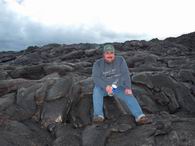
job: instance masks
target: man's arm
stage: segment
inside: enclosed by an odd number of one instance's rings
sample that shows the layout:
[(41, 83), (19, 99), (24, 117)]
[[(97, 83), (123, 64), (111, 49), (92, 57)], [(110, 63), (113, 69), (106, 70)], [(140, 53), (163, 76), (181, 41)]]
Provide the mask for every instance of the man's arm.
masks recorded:
[(100, 71), (100, 67), (99, 67), (97, 62), (95, 62), (93, 66), (92, 73), (92, 78), (95, 84), (96, 85), (100, 87), (105, 90), (107, 85), (105, 81), (103, 80), (102, 79)]
[(121, 69), (122, 77), (124, 82), (125, 88), (131, 89), (131, 82), (129, 74), (130, 74), (129, 71), (127, 64), (124, 58), (122, 58)]

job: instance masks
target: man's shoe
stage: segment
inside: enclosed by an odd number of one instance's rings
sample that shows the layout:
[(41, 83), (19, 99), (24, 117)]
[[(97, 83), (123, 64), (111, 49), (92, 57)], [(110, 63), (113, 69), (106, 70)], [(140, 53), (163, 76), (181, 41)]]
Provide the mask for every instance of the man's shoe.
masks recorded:
[(151, 124), (152, 122), (152, 120), (146, 116), (142, 116), (137, 122), (138, 126), (139, 125)]
[(98, 124), (103, 122), (104, 121), (104, 117), (102, 115), (98, 115), (98, 116), (93, 117), (93, 123)]

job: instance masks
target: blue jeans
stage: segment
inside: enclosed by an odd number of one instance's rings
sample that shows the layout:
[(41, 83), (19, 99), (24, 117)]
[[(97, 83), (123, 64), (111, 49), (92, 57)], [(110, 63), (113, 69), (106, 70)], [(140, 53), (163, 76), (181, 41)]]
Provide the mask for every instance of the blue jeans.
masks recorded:
[[(122, 88), (117, 88), (117, 93), (114, 94), (125, 103), (126, 103), (129, 109), (132, 113), (135, 118), (135, 119), (139, 119), (140, 117), (144, 115), (142, 110), (139, 104), (136, 99), (133, 95), (127, 95), (124, 93), (124, 89)], [(104, 101), (103, 97), (107, 95), (107, 92), (103, 89), (97, 86), (95, 86), (93, 90), (93, 102), (94, 116), (96, 116), (100, 115), (104, 116), (103, 109), (103, 99)]]

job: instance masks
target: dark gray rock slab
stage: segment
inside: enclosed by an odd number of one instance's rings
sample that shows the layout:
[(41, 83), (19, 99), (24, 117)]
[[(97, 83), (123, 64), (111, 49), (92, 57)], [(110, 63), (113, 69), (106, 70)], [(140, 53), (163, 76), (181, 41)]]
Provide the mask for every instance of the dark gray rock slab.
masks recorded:
[(0, 135), (1, 133), (0, 142), (1, 146), (2, 144), (6, 146), (16, 145), (21, 146), (25, 146), (27, 145), (32, 146), (36, 145), (39, 146), (46, 145), (50, 143), (51, 143), (51, 137), (45, 132), (41, 132), (40, 127), (38, 132), (37, 129), (38, 127), (35, 126), (36, 124), (34, 124), (34, 128), (35, 127), (36, 127), (36, 129), (31, 127), (30, 129), (29, 125), (30, 124), (26, 125), (20, 122), (12, 120), (8, 120), (4, 125), (0, 125)]
[(35, 81), (26, 80), (26, 79), (19, 78), (17, 79), (12, 79), (4, 80), (0, 80), (0, 96), (4, 95), (8, 93), (17, 91), (18, 88), (23, 87), (28, 87), (35, 83)]
[(15, 101), (15, 95), (17, 94), (13, 93), (8, 93), (10, 94), (7, 94), (3, 96), (0, 97), (0, 111), (5, 109), (9, 106), (13, 104)]
[(51, 124), (56, 123), (63, 123), (61, 122), (66, 121), (68, 112), (69, 112), (71, 104), (71, 101), (67, 98), (62, 98), (57, 100), (50, 102), (52, 101), (48, 102), (45, 102), (43, 106), (43, 109), (41, 115), (41, 122), (44, 127), (46, 127)]
[(55, 130), (55, 134), (56, 138), (54, 142), (53, 143), (54, 146), (60, 146), (58, 145), (67, 146), (78, 146), (76, 145), (80, 146), (82, 144), (81, 137), (81, 130), (77, 129), (76, 129), (69, 124), (63, 124), (56, 126)]
[(60, 74), (61, 75), (66, 75), (68, 71), (69, 72), (71, 72), (75, 69), (73, 67), (66, 64), (46, 64), (48, 65), (44, 66), (44, 70), (46, 74), (50, 74), (56, 72)]
[(87, 146), (104, 146), (106, 143), (106, 139), (107, 139), (111, 132), (111, 130), (105, 126), (91, 125), (92, 126), (88, 126), (83, 130), (82, 137), (82, 145)]
[(41, 65), (35, 65), (25, 66), (21, 66), (14, 70), (9, 72), (9, 75), (13, 78), (22, 78), (36, 80), (40, 79), (45, 76), (46, 73), (45, 72), (43, 68), (44, 65), (40, 64)]
[(0, 69), (0, 80), (6, 80), (9, 76), (7, 72), (8, 71), (3, 70), (5, 69)]
[(181, 80), (181, 81), (185, 82), (189, 82), (190, 83), (195, 84), (195, 76), (193, 75), (193, 71), (191, 70), (180, 70), (179, 75), (179, 76)]
[(72, 110), (71, 108), (70, 116), (71, 120), (75, 127), (83, 127), (87, 125), (91, 124), (92, 112), (91, 107), (92, 109), (92, 99), (88, 97), (82, 97), (78, 102), (72, 105)]
[(36, 108), (35, 97), (37, 95), (35, 95), (37, 88), (38, 90), (41, 86), (40, 84), (36, 84), (27, 88), (23, 87), (18, 89), (17, 94), (16, 104), (18, 105), (31, 114), (35, 113)]
[(73, 81), (71, 77), (69, 76), (65, 78), (63, 78), (53, 79), (48, 82), (50, 82), (47, 87), (46, 99), (47, 101), (54, 100), (58, 99), (62, 97), (68, 97), (73, 84)]
[(53, 143), (52, 146), (81, 146), (80, 138), (78, 136), (72, 135), (65, 135), (67, 136), (62, 136), (57, 138)]
[(153, 86), (152, 82), (149, 77), (148, 73), (142, 72), (140, 73), (136, 73), (136, 74), (132, 76), (132, 80), (134, 83), (146, 85), (148, 88), (154, 88), (154, 84)]

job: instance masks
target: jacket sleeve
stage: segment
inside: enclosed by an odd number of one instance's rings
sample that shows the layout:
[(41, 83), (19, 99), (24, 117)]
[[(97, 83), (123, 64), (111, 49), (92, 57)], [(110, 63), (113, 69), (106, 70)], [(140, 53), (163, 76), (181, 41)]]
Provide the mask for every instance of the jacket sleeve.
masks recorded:
[(122, 57), (121, 69), (122, 79), (124, 83), (123, 86), (124, 84), (124, 88), (128, 88), (131, 89), (131, 83), (130, 76), (128, 75), (130, 75), (128, 67), (126, 62), (124, 58)]
[(107, 86), (106, 82), (102, 79), (99, 65), (98, 65), (97, 61), (96, 61), (93, 66), (92, 73), (92, 78), (94, 82), (94, 84), (100, 87), (105, 90), (106, 86)]

